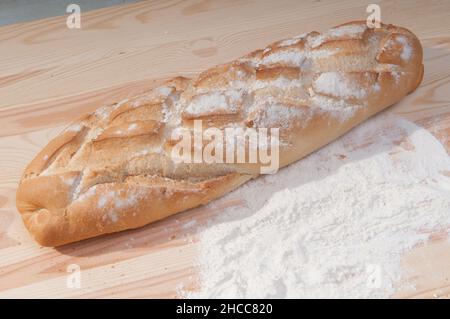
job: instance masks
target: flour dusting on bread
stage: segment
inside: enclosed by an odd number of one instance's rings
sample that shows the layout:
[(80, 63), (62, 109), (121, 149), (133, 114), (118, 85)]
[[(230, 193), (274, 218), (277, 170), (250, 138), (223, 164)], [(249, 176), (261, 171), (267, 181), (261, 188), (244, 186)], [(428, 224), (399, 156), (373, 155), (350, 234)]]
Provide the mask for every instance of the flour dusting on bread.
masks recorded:
[[(312, 32), (279, 41), (231, 62), (211, 68), (194, 78), (176, 77), (138, 96), (102, 107), (71, 126), (49, 143), (26, 168), (17, 192), (17, 206), (28, 229), (42, 245), (55, 246), (103, 234), (139, 227), (173, 214), (208, 202), (226, 193), (260, 174), (261, 161), (249, 163), (179, 162), (172, 152), (183, 136), (193, 136), (196, 121), (201, 121), (205, 128), (215, 128), (221, 132), (229, 128), (241, 129), (243, 134), (261, 129), (279, 129), (279, 167), (289, 165), (342, 135), (372, 115), (393, 104), (419, 86), (423, 73), (421, 44), (409, 30), (391, 25), (383, 25), (377, 29), (369, 29), (363, 21), (344, 24), (322, 33)], [(218, 142), (224, 149), (236, 140), (226, 137)], [(250, 149), (255, 146), (245, 144), (245, 135), (237, 141)], [(47, 218), (37, 218), (45, 210)], [(195, 145), (190, 152), (200, 148)]]

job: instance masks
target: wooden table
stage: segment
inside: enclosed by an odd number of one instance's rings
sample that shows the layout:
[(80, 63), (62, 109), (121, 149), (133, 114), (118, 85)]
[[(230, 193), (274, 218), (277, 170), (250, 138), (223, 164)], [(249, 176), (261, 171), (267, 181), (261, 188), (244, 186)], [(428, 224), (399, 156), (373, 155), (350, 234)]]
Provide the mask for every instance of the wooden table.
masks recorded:
[[(390, 110), (430, 130), (450, 151), (450, 36), (449, 1), (347, 1), (279, 1), (242, 1), (238, 0), (216, 1), (148, 1), (82, 13), (82, 29), (66, 28), (66, 16), (0, 27), (0, 297), (175, 297), (177, 287), (195, 288), (196, 276), (194, 262), (197, 246), (194, 231), (180, 226), (194, 216), (198, 220), (204, 220), (214, 212), (199, 208), (140, 229), (77, 243), (56, 249), (42, 248), (35, 244), (27, 233), (15, 208), (15, 192), (22, 170), (38, 151), (69, 122), (99, 106), (132, 96), (162, 80), (175, 75), (191, 76), (215, 64), (225, 62), (276, 40), (313, 30), (323, 30), (349, 20), (366, 19), (366, 4), (380, 3), (383, 22), (391, 22), (411, 29), (421, 38), (425, 52), (425, 77), (421, 87)], [(450, 244), (445, 233), (436, 233), (430, 242), (413, 250), (403, 257), (404, 266), (410, 270), (408, 280), (416, 285), (416, 290), (398, 291), (397, 297), (450, 297)], [(67, 289), (67, 266), (78, 264), (82, 270), (82, 289)]]

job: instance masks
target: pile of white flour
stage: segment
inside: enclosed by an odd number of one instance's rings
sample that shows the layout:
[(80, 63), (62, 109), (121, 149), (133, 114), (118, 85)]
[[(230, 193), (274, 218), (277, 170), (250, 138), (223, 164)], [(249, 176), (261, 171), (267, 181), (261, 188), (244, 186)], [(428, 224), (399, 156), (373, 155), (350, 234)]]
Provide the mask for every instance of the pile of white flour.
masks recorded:
[(228, 208), (200, 232), (200, 256), (198, 261), (200, 273), (200, 291), (185, 293), (190, 298), (245, 298), (388, 297), (393, 294), (402, 274), (400, 260), (403, 253), (429, 237), (430, 232), (450, 226), (450, 179), (444, 175), (450, 171), (450, 159), (442, 145), (428, 132), (409, 122), (386, 115), (380, 115), (368, 121), (342, 138), (304, 159), (272, 175), (264, 176), (248, 183), (234, 192), (215, 202), (211, 206), (237, 199), (245, 199), (244, 206)]

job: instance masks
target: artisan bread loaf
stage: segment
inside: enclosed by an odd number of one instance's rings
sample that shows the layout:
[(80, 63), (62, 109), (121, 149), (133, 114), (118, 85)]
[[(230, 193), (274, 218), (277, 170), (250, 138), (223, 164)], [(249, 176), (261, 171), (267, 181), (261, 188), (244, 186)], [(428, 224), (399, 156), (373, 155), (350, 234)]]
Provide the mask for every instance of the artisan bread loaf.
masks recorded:
[(340, 136), (372, 115), (395, 103), (418, 86), (423, 76), (422, 50), (419, 40), (409, 30), (391, 25), (384, 25), (376, 29), (368, 28), (364, 22), (350, 22), (323, 33), (313, 32), (277, 42), (229, 63), (212, 68), (191, 79), (177, 77), (134, 98), (100, 108), (69, 127), (47, 145), (26, 168), (17, 191), (17, 206), (29, 231), (42, 246), (56, 246), (104, 234), (135, 228), (208, 202), (232, 190), (261, 173), (262, 161), (239, 163), (185, 163), (173, 157), (173, 149), (179, 141), (177, 133), (193, 132), (195, 121), (202, 120), (203, 126), (224, 130), (228, 127), (247, 129), (279, 128), (279, 166), (283, 167), (303, 157)]

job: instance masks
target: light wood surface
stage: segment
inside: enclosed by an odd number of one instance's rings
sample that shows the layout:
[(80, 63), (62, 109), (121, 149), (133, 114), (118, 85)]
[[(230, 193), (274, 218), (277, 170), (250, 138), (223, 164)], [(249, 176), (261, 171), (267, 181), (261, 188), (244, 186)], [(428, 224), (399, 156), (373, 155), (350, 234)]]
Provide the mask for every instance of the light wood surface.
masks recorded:
[[(396, 113), (429, 130), (450, 150), (450, 36), (450, 1), (286, 1), (236, 1), (148, 1), (82, 13), (82, 29), (70, 30), (66, 27), (65, 16), (1, 27), (0, 32), (0, 297), (175, 297), (178, 288), (196, 289), (196, 275), (194, 260), (197, 252), (196, 228), (224, 208), (218, 207), (213, 211), (201, 207), (140, 229), (77, 243), (56, 249), (41, 248), (34, 243), (26, 231), (15, 208), (15, 192), (22, 170), (38, 151), (69, 122), (101, 105), (120, 100), (140, 92), (166, 78), (176, 75), (192, 76), (212, 65), (225, 62), (276, 40), (315, 30), (320, 31), (350, 20), (367, 19), (366, 7), (368, 3), (380, 3), (383, 22), (397, 24), (409, 28), (419, 36), (425, 49), (425, 78), (420, 88), (388, 111)], [(393, 297), (450, 297), (450, 245), (446, 230), (435, 231), (430, 242), (414, 249), (403, 257), (403, 263), (409, 274), (404, 280), (416, 286), (399, 292)], [(67, 267), (74, 263), (81, 267), (82, 289), (67, 289)], [(182, 226), (194, 217), (199, 222), (193, 227)], [(226, 205), (240, 205), (238, 201)]]

